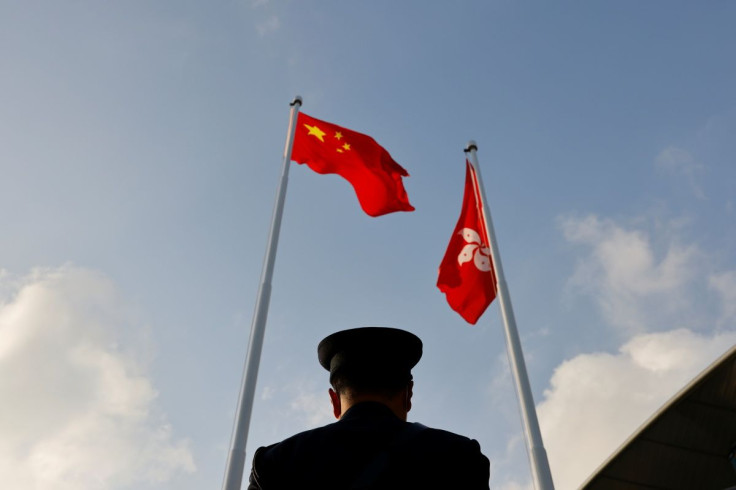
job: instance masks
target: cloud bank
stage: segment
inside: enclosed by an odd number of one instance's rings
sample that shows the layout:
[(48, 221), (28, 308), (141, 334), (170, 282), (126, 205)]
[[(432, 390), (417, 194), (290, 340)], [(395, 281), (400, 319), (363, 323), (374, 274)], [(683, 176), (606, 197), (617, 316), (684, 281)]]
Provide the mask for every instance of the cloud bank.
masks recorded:
[(702, 255), (695, 246), (679, 245), (676, 239), (668, 239), (669, 232), (664, 232), (666, 243), (656, 248), (648, 232), (637, 229), (628, 229), (612, 221), (591, 215), (583, 218), (566, 218), (561, 221), (562, 230), (566, 239), (573, 244), (582, 246), (587, 251), (580, 257), (570, 284), (573, 289), (588, 295), (596, 302), (606, 322), (627, 335), (678, 326), (692, 309), (691, 296), (693, 283), (702, 268)]
[(576, 488), (650, 416), (696, 375), (736, 342), (736, 332), (725, 332), (713, 335), (701, 335), (685, 329), (678, 329), (674, 331), (636, 335), (613, 354), (603, 352), (580, 355), (561, 364), (555, 371), (542, 403), (538, 405), (538, 413), (545, 443), (556, 486), (560, 488)]
[(695, 246), (681, 246), (670, 230), (659, 228), (659, 234), (668, 238), (656, 248), (653, 234), (592, 216), (581, 218), (568, 218), (561, 221), (563, 233), (569, 242), (586, 247), (571, 281), (574, 288), (583, 291), (596, 302), (606, 324), (618, 330), (625, 340), (616, 352), (600, 352), (579, 355), (564, 362), (556, 368), (537, 411), (556, 486), (560, 488), (576, 488), (622, 443), (650, 416), (701, 371), (736, 343), (736, 271), (708, 272), (702, 252)]
[(0, 472), (3, 476), (3, 487), (33, 490), (121, 489), (165, 481), (177, 473), (194, 471), (193, 458), (187, 441), (175, 438), (172, 429), (156, 404), (157, 394), (139, 357), (122, 349), (118, 344), (120, 338), (138, 327), (110, 280), (95, 272), (72, 267), (37, 270), (22, 279), (0, 272), (0, 400)]

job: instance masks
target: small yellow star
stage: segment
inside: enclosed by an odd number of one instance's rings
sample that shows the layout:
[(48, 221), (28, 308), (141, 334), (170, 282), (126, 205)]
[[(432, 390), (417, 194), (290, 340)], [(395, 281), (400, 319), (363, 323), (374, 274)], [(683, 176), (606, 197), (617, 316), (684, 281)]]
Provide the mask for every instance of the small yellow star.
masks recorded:
[(324, 132), (315, 125), (316, 126), (312, 126), (305, 124), (304, 125), (305, 127), (309, 129), (309, 131), (308, 135), (312, 135), (319, 139), (321, 142), (325, 142), (323, 138), (326, 133)]
[(338, 148), (335, 150), (339, 153), (343, 153), (343, 150), (340, 148)]
[(334, 136), (337, 140), (343, 139), (342, 138), (343, 136), (341, 132), (337, 131)]
[(346, 149), (344, 150), (349, 150), (351, 149), (350, 144), (346, 143), (345, 143), (342, 148)]

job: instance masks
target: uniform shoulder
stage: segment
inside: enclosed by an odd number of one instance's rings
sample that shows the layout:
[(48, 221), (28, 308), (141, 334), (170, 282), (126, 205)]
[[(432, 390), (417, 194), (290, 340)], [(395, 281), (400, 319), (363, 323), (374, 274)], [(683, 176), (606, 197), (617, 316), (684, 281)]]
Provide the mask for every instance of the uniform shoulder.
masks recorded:
[[(317, 453), (314, 448), (324, 445), (325, 435), (329, 431), (328, 426), (324, 426), (302, 432), (276, 443), (258, 448), (253, 455), (249, 490), (261, 488), (264, 481), (267, 483), (266, 487), (277, 488), (285, 488), (285, 483), (281, 480), (289, 477), (289, 473), (280, 470), (284, 467), (300, 467), (310, 462), (309, 458)], [(300, 471), (295, 471), (296, 475)]]
[[(468, 437), (442, 429), (425, 427), (418, 431), (409, 444), (411, 451), (405, 451), (408, 466), (412, 468), (436, 468), (431, 474), (432, 487), (441, 488), (487, 489), (490, 473), (490, 463), (488, 459), (482, 452), (478, 442)], [(437, 468), (452, 468), (452, 472), (445, 472)], [(429, 488), (429, 482), (423, 488)]]
[(446, 457), (452, 459), (458, 458), (485, 459), (481, 451), (480, 444), (475, 440), (465, 436), (445, 430), (421, 426), (421, 424), (413, 424), (419, 426), (419, 430), (413, 429), (416, 433), (410, 440), (410, 444), (415, 451), (417, 458), (431, 458)]
[(321, 440), (332, 431), (332, 424), (308, 430), (295, 434), (279, 442), (267, 446), (261, 447), (256, 451), (256, 455), (260, 454), (262, 456), (278, 453), (288, 453), (304, 444)]
[(420, 433), (420, 437), (442, 440), (449, 442), (454, 442), (460, 444), (477, 443), (477, 441), (463, 435), (437, 428), (427, 427), (420, 424), (414, 424), (423, 427)]

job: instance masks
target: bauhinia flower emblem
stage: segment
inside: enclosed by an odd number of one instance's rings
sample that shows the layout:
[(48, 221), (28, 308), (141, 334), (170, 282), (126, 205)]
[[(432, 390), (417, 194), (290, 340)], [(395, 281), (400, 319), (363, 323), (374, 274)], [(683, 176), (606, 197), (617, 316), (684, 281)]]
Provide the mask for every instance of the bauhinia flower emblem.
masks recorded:
[(475, 230), (468, 228), (463, 228), (460, 232), (466, 242), (467, 242), (458, 256), (458, 263), (461, 265), (472, 260), (479, 271), (491, 271), (490, 249), (483, 244), (479, 235)]

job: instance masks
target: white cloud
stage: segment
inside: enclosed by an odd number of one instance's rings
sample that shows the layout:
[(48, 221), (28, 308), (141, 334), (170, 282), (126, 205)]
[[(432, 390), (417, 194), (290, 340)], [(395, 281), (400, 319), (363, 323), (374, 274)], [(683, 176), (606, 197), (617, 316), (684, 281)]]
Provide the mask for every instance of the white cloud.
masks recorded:
[(719, 320), (719, 324), (724, 325), (732, 324), (736, 323), (736, 271), (728, 271), (726, 272), (712, 275), (709, 279), (709, 284), (710, 288), (716, 291), (720, 297), (721, 301), (721, 314)]
[(98, 273), (73, 267), (63, 267), (58, 269), (37, 270), (22, 279), (0, 273), (0, 400), (0, 472), (3, 476), (3, 487), (33, 490), (114, 489), (135, 487), (137, 483), (164, 482), (180, 471), (194, 472), (193, 458), (187, 441), (174, 438), (172, 429), (156, 405), (157, 394), (138, 356), (123, 350), (118, 344), (119, 338), (137, 327), (110, 280)]
[(494, 486), (498, 490), (535, 490), (531, 482), (523, 483), (519, 483), (515, 481), (510, 481), (508, 482), (501, 483)]
[(637, 335), (623, 345), (616, 354), (602, 353), (584, 354), (564, 362), (555, 370), (551, 384), (538, 408), (540, 423), (556, 486), (560, 488), (576, 488), (630, 435), (650, 416), (698, 373), (736, 342), (736, 331), (726, 331), (712, 335), (700, 335), (684, 328), (665, 332)]
[(332, 411), (332, 407), (326, 389), (319, 393), (313, 392), (302, 391), (293, 398), (290, 405), (293, 415), (305, 421), (308, 426), (320, 426), (335, 421)]
[(266, 35), (279, 29), (280, 27), (280, 19), (275, 15), (273, 15), (264, 21), (257, 24), (256, 29), (260, 37), (262, 37)]
[(682, 314), (689, 306), (687, 287), (694, 278), (700, 259), (700, 254), (695, 246), (683, 247), (672, 242), (657, 254), (648, 235), (641, 230), (629, 230), (609, 220), (602, 220), (591, 214), (584, 218), (566, 218), (561, 221), (564, 235), (570, 242), (588, 246), (590, 251), (580, 258), (570, 284), (593, 297), (608, 323), (628, 333), (681, 326), (678, 322), (684, 321)]
[(655, 164), (661, 168), (674, 173), (683, 174), (691, 174), (698, 170), (702, 169), (702, 165), (696, 162), (692, 155), (687, 151), (676, 147), (670, 146), (661, 151), (655, 160)]
[[(519, 433), (511, 438), (507, 442), (505, 454), (500, 457), (491, 458), (491, 474), (494, 489), (501, 490), (534, 490), (533, 484), (529, 478), (519, 482), (517, 471), (508, 471), (520, 461), (525, 460), (526, 448), (523, 434)], [(499, 473), (503, 475), (509, 475), (498, 477)]]
[[(696, 247), (677, 245), (679, 227), (654, 226), (655, 234), (641, 230), (642, 221), (630, 228), (592, 215), (581, 219), (569, 218), (562, 220), (562, 228), (566, 238), (572, 243), (588, 247), (579, 260), (571, 283), (594, 299), (607, 323), (619, 329), (626, 339), (615, 353), (599, 352), (578, 355), (557, 367), (537, 411), (556, 486), (560, 488), (576, 488), (651, 415), (701, 371), (736, 342), (736, 270), (709, 275), (705, 256)], [(712, 307), (714, 297), (722, 306), (721, 310)]]
[(672, 146), (670, 146), (661, 151), (655, 159), (655, 163), (656, 167), (674, 176), (684, 177), (687, 181), (696, 197), (704, 198), (705, 194), (697, 181), (698, 175), (703, 171), (704, 166), (695, 159), (688, 151)]
[(267, 428), (261, 428), (259, 436), (263, 438), (263, 443), (272, 443), (301, 431), (335, 422), (327, 390), (327, 385), (319, 387), (313, 380), (303, 376), (299, 376), (286, 383), (275, 386), (265, 386), (262, 390), (261, 399), (264, 403), (260, 406), (270, 413), (277, 414), (278, 424), (270, 424)]
[(262, 389), (261, 398), (261, 400), (269, 400), (273, 398), (274, 394), (274, 388), (269, 386), (267, 386)]

